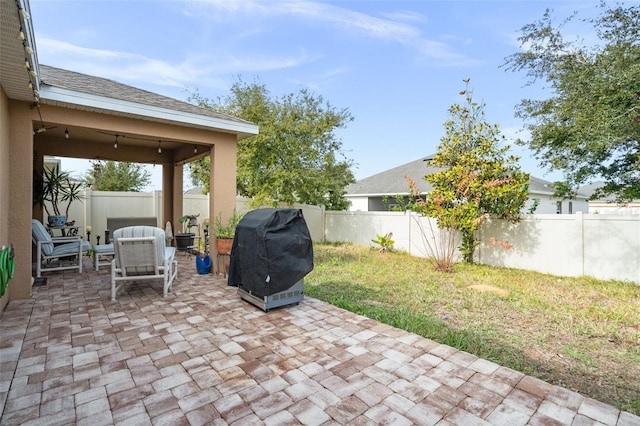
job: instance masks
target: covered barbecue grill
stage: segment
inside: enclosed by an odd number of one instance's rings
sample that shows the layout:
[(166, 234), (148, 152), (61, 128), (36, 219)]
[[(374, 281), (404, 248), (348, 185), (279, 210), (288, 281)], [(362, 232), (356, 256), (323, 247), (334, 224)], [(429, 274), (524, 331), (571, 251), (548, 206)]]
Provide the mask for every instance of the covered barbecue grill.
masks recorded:
[(228, 283), (229, 285), (238, 287), (238, 294), (244, 299), (266, 311), (274, 307), (297, 303), (303, 299), (303, 279), (313, 268), (313, 251), (312, 242), (307, 225), (300, 209), (280, 209), (266, 208), (247, 212), (237, 226), (231, 252)]

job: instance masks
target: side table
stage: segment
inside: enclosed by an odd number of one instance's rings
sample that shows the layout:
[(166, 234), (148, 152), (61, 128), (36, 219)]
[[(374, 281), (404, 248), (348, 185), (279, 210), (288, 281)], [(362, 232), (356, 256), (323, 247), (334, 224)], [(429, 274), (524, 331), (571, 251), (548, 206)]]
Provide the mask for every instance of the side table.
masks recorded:
[[(109, 244), (95, 245), (93, 247), (93, 257), (95, 270), (98, 271), (100, 266), (108, 266), (111, 264), (111, 260), (115, 254), (113, 242)], [(104, 258), (108, 258), (110, 260), (105, 260)]]

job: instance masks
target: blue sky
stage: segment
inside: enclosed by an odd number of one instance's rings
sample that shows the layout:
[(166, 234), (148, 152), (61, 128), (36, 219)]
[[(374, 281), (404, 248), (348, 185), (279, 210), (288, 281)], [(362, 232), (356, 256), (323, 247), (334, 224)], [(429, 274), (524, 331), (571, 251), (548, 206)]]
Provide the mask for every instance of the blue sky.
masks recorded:
[[(251, 0), (147, 1), (30, 0), (40, 63), (107, 78), (182, 100), (194, 89), (207, 98), (224, 96), (238, 76), (249, 83), (256, 78), (267, 86), (274, 97), (292, 93), (305, 86), (339, 109), (347, 108), (356, 119), (338, 132), (346, 156), (354, 161), (357, 180), (434, 153), (442, 135), (449, 105), (464, 101), (458, 92), (464, 88), (463, 79), (470, 78), (475, 100), (486, 103), (487, 121), (498, 124), (521, 160), (522, 169), (538, 177), (554, 181), (562, 176), (547, 173), (529, 153), (512, 142), (515, 137), (525, 137), (522, 120), (514, 117), (514, 108), (522, 98), (547, 98), (551, 94), (540, 87), (525, 87), (525, 75), (503, 70), (504, 58), (518, 51), (519, 28), (542, 17), (546, 8), (552, 9), (558, 23), (575, 11), (595, 15), (598, 1), (335, 1), (331, 2)], [(84, 173), (89, 163), (64, 160), (63, 168)], [(160, 169), (149, 168), (155, 181), (148, 189), (160, 189)], [(576, 28), (576, 34), (589, 39)]]

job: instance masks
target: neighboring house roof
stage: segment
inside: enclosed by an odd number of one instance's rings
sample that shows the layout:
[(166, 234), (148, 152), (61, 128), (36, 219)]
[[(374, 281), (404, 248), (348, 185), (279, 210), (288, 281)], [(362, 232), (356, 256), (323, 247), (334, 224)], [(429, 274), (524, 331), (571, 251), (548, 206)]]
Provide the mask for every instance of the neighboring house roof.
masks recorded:
[(200, 187), (194, 187), (184, 192), (187, 194), (206, 195), (204, 191), (204, 188)]
[[(579, 191), (584, 194), (589, 198), (599, 189), (605, 186), (605, 183), (600, 181), (594, 182), (580, 187)], [(612, 195), (609, 195), (604, 198), (595, 199), (589, 201), (606, 202), (614, 202), (616, 198)]]
[(89, 111), (97, 111), (110, 110), (125, 116), (134, 115), (157, 121), (168, 121), (186, 124), (192, 126), (211, 128), (224, 131), (237, 132), (246, 137), (258, 133), (258, 126), (247, 121), (181, 101), (117, 82), (109, 79), (97, 77), (40, 64), (40, 98), (42, 104), (51, 104), (61, 106), (80, 106)]
[[(580, 187), (579, 192), (586, 195), (589, 199), (595, 193), (595, 191), (605, 186), (605, 182), (597, 181)], [(596, 203), (605, 203), (622, 205), (626, 205), (628, 203), (618, 203), (616, 200), (616, 196), (612, 194), (607, 194), (604, 198), (592, 199), (588, 201)], [(634, 200), (629, 203), (639, 203), (640, 200)]]
[[(425, 176), (441, 170), (441, 168), (430, 165), (429, 160), (434, 156), (426, 156), (414, 161), (393, 168), (360, 180), (345, 187), (346, 195), (351, 196), (357, 195), (362, 196), (405, 195), (409, 195), (409, 186), (404, 177), (409, 177), (415, 180), (419, 189), (422, 193), (426, 193), (432, 190), (432, 185), (423, 178)], [(533, 194), (548, 195), (552, 195), (554, 191), (552, 182), (531, 176), (529, 183), (529, 192)], [(580, 193), (578, 198), (587, 198), (584, 194)]]
[(440, 170), (439, 168), (429, 165), (428, 160), (432, 157), (424, 157), (422, 158), (393, 168), (357, 181), (357, 182), (347, 185), (345, 189), (347, 195), (369, 195), (373, 196), (384, 195), (400, 195), (409, 194), (409, 185), (404, 177), (409, 177), (415, 180), (420, 190), (425, 193), (432, 190), (431, 184), (424, 180), (424, 176)]

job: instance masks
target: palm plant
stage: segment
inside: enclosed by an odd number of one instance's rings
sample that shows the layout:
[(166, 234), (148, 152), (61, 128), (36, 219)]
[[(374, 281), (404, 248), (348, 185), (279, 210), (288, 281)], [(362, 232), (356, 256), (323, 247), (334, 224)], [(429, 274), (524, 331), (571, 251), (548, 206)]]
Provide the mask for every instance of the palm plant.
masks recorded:
[[(34, 192), (34, 204), (39, 204), (43, 206), (47, 215), (65, 216), (68, 217), (70, 205), (75, 201), (81, 199), (82, 183), (73, 181), (68, 171), (62, 171), (57, 165), (50, 169), (44, 169), (41, 179), (37, 179), (38, 187)], [(64, 207), (64, 215), (62, 212)], [(66, 202), (66, 207), (63, 206)]]

